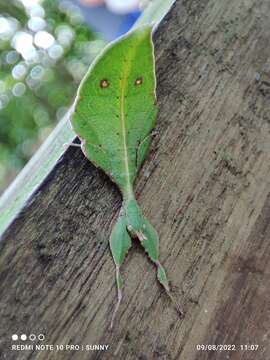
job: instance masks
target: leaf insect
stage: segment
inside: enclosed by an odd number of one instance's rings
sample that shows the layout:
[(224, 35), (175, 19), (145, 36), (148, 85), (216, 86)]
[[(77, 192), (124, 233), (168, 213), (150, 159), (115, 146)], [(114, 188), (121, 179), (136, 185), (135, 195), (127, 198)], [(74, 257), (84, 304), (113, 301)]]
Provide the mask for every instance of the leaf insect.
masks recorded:
[(110, 238), (110, 246), (116, 269), (116, 281), (118, 293), (118, 299), (111, 323), (111, 328), (122, 298), (123, 281), (120, 272), (120, 268), (131, 246), (131, 239), (137, 237), (151, 260), (157, 266), (157, 278), (170, 296), (170, 290), (165, 270), (159, 260), (159, 238), (155, 229), (144, 216), (135, 198), (133, 187), (134, 181), (149, 150), (153, 128), (155, 127), (157, 114), (154, 51), (152, 39), (152, 28), (148, 26), (138, 28), (106, 47), (104, 51), (90, 67), (78, 90), (71, 122), (73, 128), (81, 140), (82, 151), (89, 160), (104, 171), (116, 183), (122, 194), (123, 201), (119, 216), (113, 228)]

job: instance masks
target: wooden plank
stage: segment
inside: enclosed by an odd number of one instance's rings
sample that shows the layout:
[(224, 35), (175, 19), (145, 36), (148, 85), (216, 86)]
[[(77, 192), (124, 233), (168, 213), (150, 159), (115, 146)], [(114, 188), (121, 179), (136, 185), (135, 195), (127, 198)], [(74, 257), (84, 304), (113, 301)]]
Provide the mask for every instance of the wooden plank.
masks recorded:
[[(270, 167), (270, 96), (269, 77), (270, 5), (268, 1), (242, 0), (192, 0), (177, 2), (162, 23), (155, 36), (157, 62), (159, 114), (157, 136), (136, 185), (138, 199), (145, 213), (158, 230), (161, 240), (161, 259), (168, 271), (174, 294), (185, 309), (185, 317), (180, 320), (156, 280), (154, 269), (136, 243), (132, 249), (123, 268), (125, 282), (124, 299), (113, 333), (108, 329), (116, 294), (113, 265), (108, 246), (109, 234), (121, 202), (119, 192), (106, 176), (85, 159), (79, 149), (69, 149), (3, 237), (0, 255), (1, 324), (0, 328), (1, 356), (8, 359), (80, 359), (171, 359), (192, 360), (203, 359), (264, 360), (270, 358), (269, 339), (269, 301)], [(72, 352), (16, 352), (10, 350), (11, 342), (10, 338), (13, 333), (45, 333), (47, 344), (109, 344), (109, 352), (84, 351)], [(237, 346), (237, 351), (197, 351), (197, 344), (232, 344)], [(241, 344), (259, 344), (258, 351), (238, 350)]]

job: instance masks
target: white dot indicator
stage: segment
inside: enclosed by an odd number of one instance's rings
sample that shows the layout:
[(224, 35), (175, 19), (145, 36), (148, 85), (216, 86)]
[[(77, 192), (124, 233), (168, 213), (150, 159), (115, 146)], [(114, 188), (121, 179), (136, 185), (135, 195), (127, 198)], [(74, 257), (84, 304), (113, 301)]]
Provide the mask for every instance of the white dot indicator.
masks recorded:
[(12, 340), (15, 341), (19, 340), (18, 339), (18, 335), (17, 334), (13, 334), (12, 336)]
[(27, 335), (26, 334), (22, 334), (21, 336), (21, 340), (26, 341), (27, 339)]
[(38, 337), (39, 340), (42, 341), (45, 339), (45, 335), (43, 334), (39, 334)]
[(30, 334), (29, 338), (31, 341), (35, 341), (36, 339), (36, 335), (34, 334)]

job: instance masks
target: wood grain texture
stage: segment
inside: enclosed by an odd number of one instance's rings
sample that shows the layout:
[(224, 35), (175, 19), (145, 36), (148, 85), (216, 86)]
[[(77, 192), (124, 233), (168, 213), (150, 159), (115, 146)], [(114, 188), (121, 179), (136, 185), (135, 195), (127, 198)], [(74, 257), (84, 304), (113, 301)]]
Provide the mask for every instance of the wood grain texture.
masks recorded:
[[(123, 269), (125, 283), (124, 300), (117, 319), (118, 323), (112, 333), (108, 329), (116, 294), (113, 265), (108, 245), (109, 234), (121, 202), (119, 192), (106, 176), (85, 159), (79, 149), (69, 149), (50, 175), (6, 232), (1, 243), (0, 262), (1, 325), (0, 330), (1, 359), (58, 359), (133, 359), (199, 360), (203, 359), (264, 360), (270, 358), (269, 302), (270, 248), (270, 78), (270, 4), (268, 0), (214, 0), (179, 0), (162, 23), (155, 36), (157, 63), (159, 113), (158, 126), (159, 135), (155, 138), (150, 156), (144, 165), (136, 185), (137, 198), (146, 215), (159, 232), (161, 240), (161, 259), (168, 271), (174, 294), (185, 309), (185, 318), (180, 320), (156, 280), (154, 270), (137, 244), (130, 251)], [(10, 352), (12, 333), (45, 333), (47, 344), (110, 344), (109, 352)], [(195, 344), (251, 344), (260, 344), (257, 352), (198, 352)]]

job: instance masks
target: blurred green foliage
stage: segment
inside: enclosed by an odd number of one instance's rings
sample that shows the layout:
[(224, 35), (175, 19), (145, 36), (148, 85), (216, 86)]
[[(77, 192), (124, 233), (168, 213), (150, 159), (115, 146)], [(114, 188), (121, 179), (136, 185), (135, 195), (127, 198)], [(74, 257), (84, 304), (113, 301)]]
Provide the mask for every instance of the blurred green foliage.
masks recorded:
[(78, 85), (92, 60), (104, 44), (83, 22), (82, 15), (77, 7), (67, 1), (43, 0), (0, 0), (0, 191), (4, 189), (11, 180), (27, 161), (54, 126), (56, 121), (62, 117), (71, 104)]

